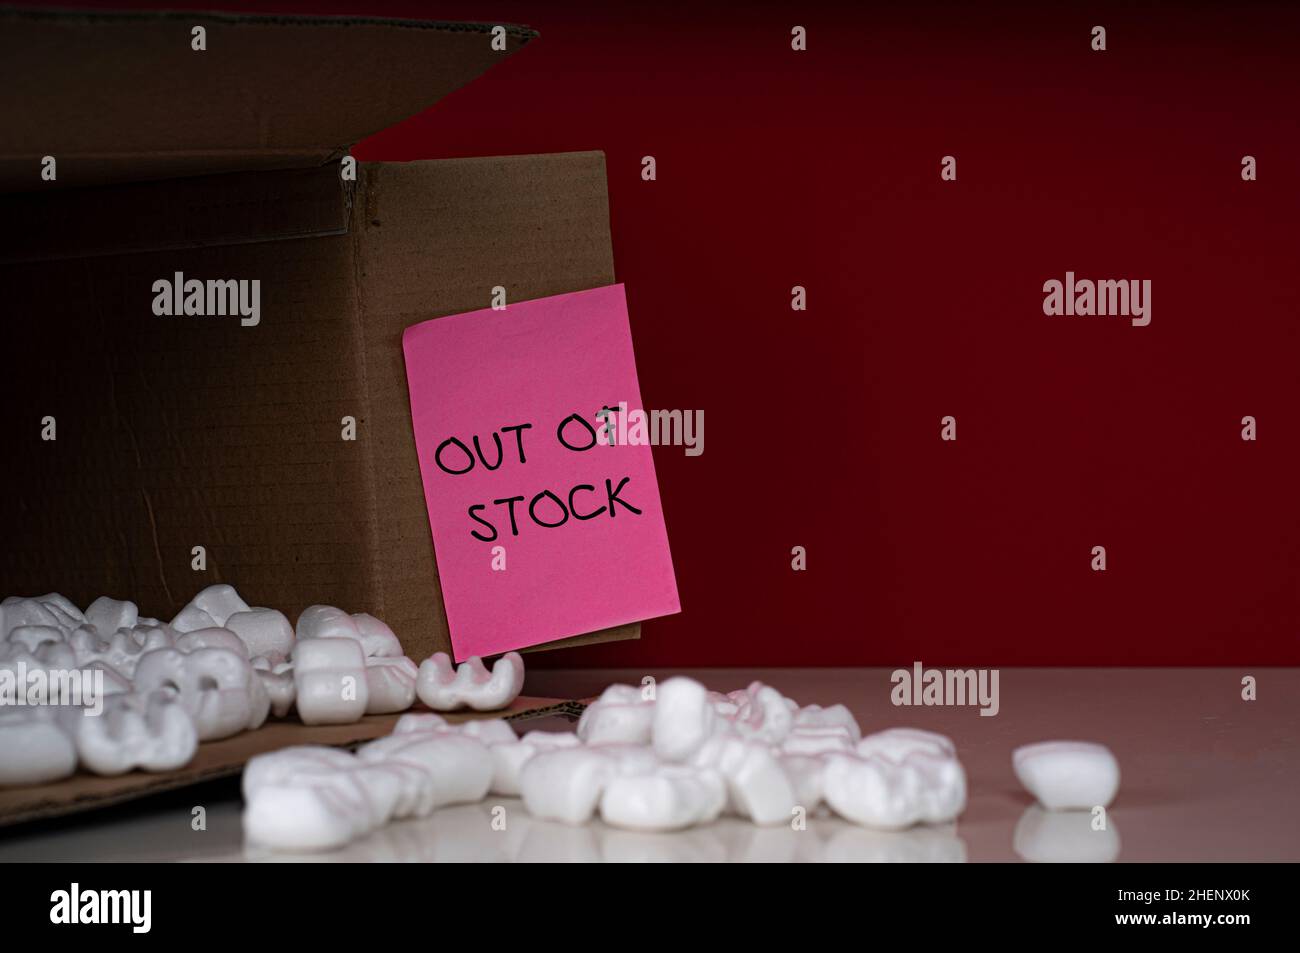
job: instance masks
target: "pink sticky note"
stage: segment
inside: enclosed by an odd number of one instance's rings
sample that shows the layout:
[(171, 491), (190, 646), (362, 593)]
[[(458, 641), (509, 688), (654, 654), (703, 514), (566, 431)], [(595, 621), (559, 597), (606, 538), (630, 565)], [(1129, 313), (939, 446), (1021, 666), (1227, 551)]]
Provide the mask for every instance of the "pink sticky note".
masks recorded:
[(608, 441), (600, 410), (626, 402), (629, 410), (642, 408), (623, 285), (617, 285), (429, 320), (406, 329), (403, 340), (413, 424), (441, 586), (455, 658), (489, 655), (679, 611), (680, 607), (650, 446)]

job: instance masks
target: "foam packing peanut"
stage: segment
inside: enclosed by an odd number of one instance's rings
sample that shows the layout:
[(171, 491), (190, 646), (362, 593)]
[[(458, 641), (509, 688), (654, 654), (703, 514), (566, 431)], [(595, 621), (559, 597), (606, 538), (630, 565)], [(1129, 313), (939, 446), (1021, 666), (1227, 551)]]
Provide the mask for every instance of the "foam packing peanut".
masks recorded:
[(658, 685), (653, 718), (653, 748), (659, 757), (669, 761), (683, 761), (695, 754), (714, 733), (715, 712), (708, 699), (708, 693), (702, 684), (686, 677), (673, 677)]
[(736, 705), (734, 718), (726, 718), (726, 709), (699, 683), (683, 676), (667, 680), (658, 687), (654, 719), (654, 752), (665, 761), (688, 761), (697, 768), (716, 769), (726, 781), (731, 810), (761, 825), (787, 822), (796, 803), (790, 780), (769, 749), (770, 742), (784, 738), (794, 720), (788, 702), (778, 692), (757, 682), (744, 691), (729, 695), (730, 703)]
[(33, 651), (27, 649), (23, 643), (15, 641), (7, 644), (0, 644), (0, 671), (7, 671), (14, 680), (14, 685), (18, 684), (20, 665), (26, 668), (28, 673), (36, 671), (44, 672), (47, 678), (59, 672), (68, 671), (77, 668), (76, 656), (70, 646), (61, 642), (40, 642)]
[(438, 801), (439, 789), (433, 776), (421, 767), (400, 761), (366, 764), (359, 769), (361, 782), (377, 803), (381, 815), (387, 820), (399, 820), (412, 817), (425, 817), (443, 805)]
[(285, 615), (277, 610), (262, 608), (254, 608), (230, 614), (223, 625), (236, 635), (245, 645), (246, 653), (249, 657), (264, 656), (278, 657), (282, 660), (289, 657), (292, 651), (295, 639), (294, 629)]
[[(246, 766), (241, 786), (248, 806), (245, 816), (245, 830), (251, 841), (284, 849), (320, 849), (340, 844), (395, 819), (426, 816), (442, 804), (433, 774), (414, 757), (406, 760), (381, 757), (372, 748), (366, 757), (323, 746), (297, 746), (257, 756)], [(288, 804), (296, 803), (307, 808), (303, 817), (275, 817)], [(435, 766), (451, 774), (457, 765), (440, 760)]]
[(454, 726), (440, 715), (432, 713), (407, 713), (399, 718), (392, 732), (393, 736), (420, 734), (452, 733), (475, 739), (485, 745), (491, 746), (518, 742), (518, 737), (507, 721), (501, 718), (469, 720)]
[(218, 627), (225, 627), (230, 616), (237, 613), (247, 612), (250, 608), (231, 585), (217, 584), (205, 588), (192, 598), (189, 605), (201, 611), (214, 620)]
[[(533, 745), (523, 746), (510, 725), (502, 719), (475, 720), (454, 726), (438, 715), (430, 713), (412, 713), (401, 716), (389, 737), (374, 741), (364, 749), (362, 756), (368, 759), (396, 757), (408, 760), (429, 750), (408, 747), (411, 742), (430, 737), (456, 735), (476, 742), (484, 747), (492, 760), (488, 789), (495, 793), (518, 794), (517, 771), (536, 749)], [(572, 744), (578, 744), (576, 737), (564, 732), (562, 737), (570, 739)], [(449, 797), (451, 793), (443, 792), (440, 796)]]
[(67, 618), (78, 625), (87, 621), (83, 612), (70, 600), (58, 593), (48, 593), (41, 596), (35, 597), (35, 601), (43, 605), (50, 611)]
[(691, 763), (700, 768), (714, 768), (726, 780), (730, 810), (762, 826), (786, 822), (791, 818), (793, 809), (797, 806), (794, 788), (789, 777), (767, 744), (756, 739), (722, 735), (711, 738), (694, 756)]
[(374, 657), (365, 659), (365, 674), (368, 690), (367, 714), (385, 714), (408, 710), (415, 700), (418, 669), (412, 660), (404, 656), (394, 657)]
[(777, 690), (760, 682), (755, 681), (743, 691), (731, 693), (730, 698), (738, 706), (731, 723), (739, 733), (773, 744), (779, 744), (793, 727), (795, 713), (798, 709), (797, 704), (781, 695)]
[[(253, 668), (254, 674), (261, 682), (270, 702), (271, 714), (278, 718), (283, 718), (293, 709), (296, 701), (296, 686), (292, 663), (282, 663), (272, 666), (262, 656), (254, 662)], [(256, 661), (260, 661), (264, 664), (260, 668)]]
[(64, 612), (57, 603), (43, 603), (44, 607), (55, 616), (58, 628), (66, 635), (79, 627), (91, 625), (82, 614), (75, 616)]
[(67, 626), (62, 624), (55, 607), (46, 605), (35, 599), (12, 596), (0, 601), (0, 627), (6, 639), (11, 631), (22, 626), (45, 626), (66, 630)]
[(220, 625), (218, 621), (206, 612), (193, 605), (187, 605), (173, 618), (169, 624), (173, 631), (177, 633), (183, 633), (195, 630), (216, 627)]
[(156, 772), (183, 767), (194, 756), (198, 742), (198, 734), (192, 719), (179, 700), (161, 691), (151, 695), (127, 694), (113, 696), (99, 715), (84, 714), (76, 724), (75, 735), (76, 747), (82, 766), (95, 774), (113, 776), (137, 769)]
[(108, 639), (121, 629), (133, 629), (138, 623), (139, 615), (137, 606), (132, 602), (115, 600), (106, 596), (100, 596), (84, 612), (84, 621), (95, 628), (101, 638)]
[(200, 741), (215, 740), (260, 727), (269, 712), (270, 702), (260, 680), (254, 673), (248, 660), (236, 652), (221, 648), (199, 648), (187, 654), (176, 649), (160, 649), (145, 654), (136, 665), (134, 689), (145, 694), (163, 690), (174, 693), (193, 720)]
[(187, 653), (206, 648), (217, 648), (224, 649), (244, 658), (248, 658), (247, 646), (235, 633), (223, 627), (207, 627), (180, 634), (175, 638), (174, 647), (182, 652)]
[(451, 711), (466, 707), (478, 711), (489, 711), (505, 708), (518, 696), (523, 687), (524, 669), (522, 657), (516, 652), (510, 652), (497, 659), (490, 674), (479, 657), (473, 656), (454, 669), (450, 657), (445, 653), (436, 653), (420, 665), (417, 682), (417, 694), (422, 702), (436, 711)]
[(395, 725), (392, 733), (395, 735), (446, 730), (451, 728), (446, 719), (439, 715), (432, 713), (409, 713), (401, 716)]
[(296, 623), (295, 634), (298, 640), (321, 638), (347, 638), (360, 642), (360, 635), (355, 622), (349, 614), (339, 608), (323, 605), (313, 605), (303, 610)]
[(59, 713), (51, 706), (25, 706), (16, 708), (0, 707), (0, 787), (40, 784), (58, 780), (70, 776), (76, 770), (77, 756), (74, 742), (60, 721)]
[(245, 838), (251, 845), (289, 851), (312, 851), (337, 849), (379, 826), (371, 820), (373, 809), (368, 805), (369, 795), (356, 777), (349, 771), (335, 776), (324, 776), (315, 784), (300, 783), (268, 786), (247, 801), (242, 819)]
[(864, 758), (879, 757), (898, 763), (914, 753), (921, 752), (937, 758), (955, 757), (955, 747), (950, 739), (943, 735), (925, 730), (909, 728), (891, 728), (862, 737), (856, 748), (857, 753)]
[(426, 815), (436, 807), (430, 775), (412, 765), (365, 762), (345, 752), (313, 747), (299, 747), (257, 756), (246, 767), (243, 782), (246, 804), (243, 820), (246, 839), (253, 844), (284, 850), (332, 850), (397, 818)]
[(590, 820), (597, 808), (606, 783), (614, 773), (615, 767), (611, 760), (595, 749), (584, 746), (541, 752), (526, 762), (520, 774), (519, 785), (522, 798), (528, 812), (535, 817), (570, 824), (583, 824)]
[(202, 589), (170, 622), (170, 626), (175, 633), (185, 633), (201, 629), (226, 627), (228, 620), (234, 615), (250, 611), (250, 608), (230, 585), (218, 584)]
[(35, 625), (22, 625), (15, 628), (8, 633), (7, 641), (10, 646), (16, 646), (30, 652), (36, 652), (42, 644), (61, 644), (67, 641), (64, 631), (55, 626)]
[(299, 617), (295, 632), (298, 640), (325, 638), (346, 638), (358, 642), (362, 647), (364, 657), (398, 657), (403, 655), (400, 642), (390, 628), (376, 617), (363, 613), (350, 615), (341, 609), (323, 605), (314, 605), (305, 609)]
[(642, 745), (626, 744), (603, 744), (588, 746), (590, 750), (597, 752), (609, 760), (613, 766), (616, 773), (624, 775), (641, 774), (655, 770), (663, 764), (650, 747)]
[(820, 756), (795, 754), (797, 755), (783, 755), (779, 760), (781, 766), (788, 778), (794, 795), (795, 805), (804, 808), (805, 812), (812, 813), (821, 805), (824, 799), (824, 778), (826, 759)]
[(383, 714), (406, 710), (414, 703), (418, 671), (414, 662), (404, 657), (400, 642), (390, 628), (380, 620), (366, 613), (350, 614), (333, 606), (316, 605), (306, 608), (299, 617), (295, 632), (299, 641), (322, 639), (348, 639), (361, 647), (368, 687), (365, 714)]
[(485, 745), (475, 739), (454, 732), (414, 733), (399, 736), (391, 735), (363, 745), (356, 756), (366, 763), (399, 763), (411, 765), (426, 772), (431, 780), (434, 798), (438, 806), (475, 802), (483, 799), (490, 789), (494, 768), (492, 756)]
[(642, 831), (663, 831), (678, 830), (711, 822), (719, 816), (727, 803), (727, 791), (721, 775), (710, 769), (696, 769), (681, 765), (669, 765), (648, 774), (615, 775), (607, 781), (600, 799), (600, 814), (606, 823), (619, 828)]
[(512, 742), (497, 743), (488, 746), (495, 762), (491, 792), (502, 796), (517, 796), (521, 793), (520, 778), (524, 765), (540, 752), (581, 746), (581, 741), (577, 735), (567, 732), (532, 731)]
[(349, 638), (314, 637), (298, 640), (294, 648), (293, 668), (296, 694), (296, 705), (299, 716), (306, 725), (343, 724), (356, 722), (365, 714), (369, 703), (369, 692), (365, 661), (360, 643)]
[(833, 728), (840, 727), (846, 730), (855, 744), (861, 739), (861, 731), (856, 720), (847, 707), (842, 704), (835, 704), (824, 708), (815, 704), (801, 707), (794, 716), (793, 731), (805, 728)]
[(722, 718), (728, 720), (734, 719), (739, 709), (739, 705), (726, 694), (712, 691), (708, 691), (708, 699), (716, 714)]
[(292, 661), (275, 653), (267, 655), (257, 655), (248, 657), (252, 669), (270, 672), (292, 671)]
[(826, 727), (794, 727), (779, 747), (783, 755), (818, 755), (836, 752), (855, 752), (854, 741), (848, 729), (841, 725)]
[(519, 776), (520, 793), (529, 812), (539, 818), (573, 824), (585, 823), (596, 811), (608, 781), (613, 777), (646, 775), (656, 771), (661, 764), (648, 746), (625, 744), (560, 747), (540, 752), (525, 762)]
[(966, 794), (965, 774), (955, 757), (933, 755), (919, 750), (898, 761), (879, 756), (867, 757), (837, 754), (828, 756), (822, 779), (825, 803), (841, 817), (865, 826), (886, 830), (899, 830), (919, 823), (936, 824), (950, 822), (964, 809)]
[(1108, 806), (1116, 795), (1120, 779), (1118, 762), (1108, 748), (1098, 743), (1071, 741), (1049, 741), (1018, 747), (1013, 753), (1013, 766), (1015, 774), (1024, 787), (1048, 810), (1090, 809), (1096, 806)]
[(102, 673), (103, 683), (103, 692), (105, 696), (116, 694), (124, 694), (132, 692), (132, 681), (119, 673), (116, 669), (100, 661), (95, 661), (80, 666), (82, 670), (92, 673), (98, 672)]
[(615, 684), (607, 687), (596, 701), (587, 706), (579, 720), (576, 730), (578, 738), (587, 743), (603, 743), (618, 742), (642, 744), (651, 744), (656, 709), (655, 702), (644, 698), (640, 689), (632, 686)]
[(147, 624), (143, 621), (129, 631), (129, 635), (141, 649), (141, 654), (159, 648), (166, 648), (175, 647), (177, 635), (169, 626), (162, 624)]
[(519, 740), (513, 729), (506, 720), (499, 718), (490, 719), (475, 719), (464, 722), (455, 728), (460, 735), (472, 738), (487, 746), (514, 743)]
[(388, 625), (375, 617), (365, 613), (355, 613), (351, 617), (355, 625), (367, 657), (399, 657), (404, 655), (401, 643)]
[[(147, 652), (172, 646), (171, 635), (164, 629), (137, 630), (121, 629), (113, 632), (106, 640), (101, 638), (94, 628), (83, 626), (72, 632), (67, 641), (75, 653), (77, 665), (85, 667), (95, 663), (103, 663), (127, 680), (132, 679), (139, 661)], [(135, 636), (137, 631), (141, 633), (140, 637)]]
[(254, 756), (246, 764), (241, 779), (241, 789), (245, 799), (250, 799), (260, 788), (286, 783), (301, 775), (323, 773), (333, 769), (348, 769), (355, 765), (356, 759), (353, 754), (343, 749), (320, 745), (300, 745)]

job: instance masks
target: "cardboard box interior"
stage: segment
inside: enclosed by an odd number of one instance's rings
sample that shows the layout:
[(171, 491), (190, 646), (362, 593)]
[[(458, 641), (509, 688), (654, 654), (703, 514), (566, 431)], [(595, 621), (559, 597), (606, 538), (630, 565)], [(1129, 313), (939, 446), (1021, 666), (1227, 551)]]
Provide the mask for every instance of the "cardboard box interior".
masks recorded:
[[(169, 619), (202, 586), (228, 581), (250, 602), (295, 614), (314, 602), (369, 612), (388, 622), (416, 661), (450, 646), (409, 415), (400, 332), (419, 320), (486, 307), (493, 285), (518, 300), (602, 286), (614, 281), (603, 154), (589, 153), (360, 165), (355, 182), (341, 179), (338, 160), (356, 140), (433, 104), (533, 38), (532, 30), (508, 26), (504, 53), (491, 50), (491, 25), (340, 19), (166, 14), (0, 13), (0, 110), (8, 119), (0, 160), (0, 205), (10, 226), (0, 237), (0, 275), (10, 307), (0, 332), (7, 373), (0, 375), (0, 442), (14, 454), (5, 468), (5, 545), (0, 548), (0, 587), (6, 595), (58, 590), (83, 605), (102, 593), (138, 601), (143, 613)], [(190, 278), (260, 279), (260, 324), (243, 328), (238, 317), (157, 317), (151, 284), (179, 272)], [(551, 646), (638, 637), (639, 624), (559, 640)], [(190, 49), (191, 28), (207, 29), (207, 52)], [(56, 156), (58, 179), (41, 181), (41, 160)], [(342, 440), (343, 417), (356, 418), (356, 441)], [(40, 439), (45, 417), (55, 418), (57, 441)], [(206, 550), (206, 570), (192, 569), (196, 545)]]

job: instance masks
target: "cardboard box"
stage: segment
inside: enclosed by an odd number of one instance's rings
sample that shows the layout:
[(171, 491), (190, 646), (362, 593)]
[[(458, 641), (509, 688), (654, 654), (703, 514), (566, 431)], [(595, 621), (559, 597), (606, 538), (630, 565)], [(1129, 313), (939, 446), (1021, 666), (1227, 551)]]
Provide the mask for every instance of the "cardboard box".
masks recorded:
[[(503, 285), (512, 301), (602, 286), (614, 281), (603, 154), (587, 153), (359, 165), (355, 182), (339, 174), (349, 144), (432, 104), (535, 38), (532, 30), (506, 26), (504, 52), (492, 49), (493, 26), (342, 18), (8, 12), (0, 15), (0, 112), (6, 117), (0, 171), (5, 229), (0, 239), (0, 276), (9, 308), (0, 328), (0, 437), (6, 450), (0, 590), (9, 595), (59, 590), (83, 606), (101, 593), (135, 600), (148, 615), (169, 619), (200, 587), (232, 583), (249, 602), (295, 614), (314, 602), (369, 612), (390, 623), (414, 659), (450, 648), (409, 414), (401, 332), (420, 320), (487, 307), (493, 286)], [(245, 327), (238, 316), (156, 316), (152, 285), (177, 274), (202, 280), (260, 280), (260, 322)], [(565, 645), (639, 636), (635, 623), (551, 644)], [(40, 178), (45, 155), (57, 160), (55, 181)], [(205, 29), (206, 51), (190, 48), (195, 26)], [(344, 417), (356, 418), (356, 440), (343, 440)], [(192, 569), (196, 545), (206, 550), (206, 570)], [(54, 418), (56, 440), (42, 440), (45, 418)]]

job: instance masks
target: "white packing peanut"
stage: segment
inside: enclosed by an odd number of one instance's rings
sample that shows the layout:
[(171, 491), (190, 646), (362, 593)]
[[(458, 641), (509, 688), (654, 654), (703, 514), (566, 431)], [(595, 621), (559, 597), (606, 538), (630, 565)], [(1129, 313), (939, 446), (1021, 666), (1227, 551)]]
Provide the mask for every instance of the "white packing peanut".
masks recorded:
[(520, 694), (524, 679), (523, 658), (516, 652), (509, 652), (497, 660), (489, 674), (480, 658), (473, 656), (457, 667), (453, 667), (450, 657), (445, 653), (436, 653), (419, 666), (416, 692), (422, 702), (436, 711), (452, 711), (466, 707), (478, 711), (491, 711), (505, 708)]
[(1097, 743), (1077, 741), (1048, 741), (1018, 747), (1013, 753), (1013, 770), (1024, 787), (1048, 810), (1090, 809), (1096, 806), (1108, 806), (1117, 794), (1120, 778), (1118, 761), (1107, 747)]

